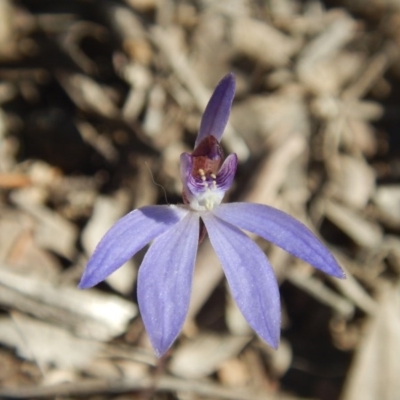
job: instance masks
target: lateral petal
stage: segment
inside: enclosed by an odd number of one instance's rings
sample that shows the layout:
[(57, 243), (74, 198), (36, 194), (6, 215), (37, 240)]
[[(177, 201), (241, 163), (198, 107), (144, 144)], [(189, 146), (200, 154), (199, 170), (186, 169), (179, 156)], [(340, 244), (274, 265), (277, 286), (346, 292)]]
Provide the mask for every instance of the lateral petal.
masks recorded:
[(122, 265), (147, 244), (156, 237), (163, 233), (181, 220), (189, 212), (186, 209), (175, 206), (148, 206), (133, 211), (129, 213), (116, 222), (101, 240), (97, 246), (86, 267), (79, 285), (81, 289), (92, 287), (100, 282)]
[(219, 141), (220, 141), (228, 120), (235, 92), (235, 80), (234, 76), (231, 72), (221, 80), (215, 89), (207, 105), (202, 118), (198, 135), (195, 144), (195, 148), (207, 136), (212, 135)]
[(188, 213), (181, 221), (154, 241), (147, 253), (139, 269), (137, 290), (139, 307), (145, 327), (157, 356), (161, 357), (170, 347), (181, 331), (188, 310), (191, 292), (193, 273), (199, 238), (199, 217), (197, 213)]
[(249, 237), (237, 228), (210, 213), (204, 213), (202, 217), (212, 245), (222, 265), (231, 290), (232, 295), (243, 315), (251, 327), (268, 343), (276, 349), (279, 343), (280, 327), (280, 297), (277, 282), (272, 268), (264, 253)]
[(219, 171), (217, 175), (216, 183), (219, 190), (226, 192), (230, 188), (235, 177), (238, 161), (237, 154), (233, 153), (226, 158)]
[(213, 210), (218, 217), (240, 228), (254, 233), (280, 247), (291, 254), (305, 261), (326, 273), (339, 278), (344, 278), (345, 274), (328, 249), (312, 232), (309, 228), (291, 216), (275, 208), (265, 205), (250, 203), (231, 203), (221, 205)]

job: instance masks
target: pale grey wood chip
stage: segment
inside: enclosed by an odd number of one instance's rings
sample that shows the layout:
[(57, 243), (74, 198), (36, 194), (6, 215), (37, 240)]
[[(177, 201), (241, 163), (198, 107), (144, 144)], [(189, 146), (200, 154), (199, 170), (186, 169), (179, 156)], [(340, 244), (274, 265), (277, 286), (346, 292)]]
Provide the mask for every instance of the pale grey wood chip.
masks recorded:
[(0, 396), (9, 399), (44, 398), (53, 398), (59, 396), (76, 396), (87, 397), (94, 394), (102, 394), (107, 393), (112, 394), (125, 393), (129, 393), (133, 391), (151, 391), (155, 390), (158, 392), (183, 392), (194, 395), (213, 399), (224, 400), (306, 400), (306, 398), (295, 397), (287, 394), (267, 394), (262, 390), (257, 391), (251, 388), (229, 388), (213, 383), (202, 381), (176, 378), (169, 376), (162, 376), (157, 379), (149, 376), (136, 380), (130, 379), (92, 380), (85, 380), (51, 386), (38, 386), (10, 388), (0, 388)]
[(128, 322), (137, 315), (137, 308), (132, 302), (125, 300), (120, 297), (93, 290), (84, 291), (73, 287), (56, 286), (52, 283), (26, 276), (22, 276), (11, 272), (9, 268), (0, 266), (0, 304), (9, 308), (14, 308), (37, 317), (55, 322), (68, 327), (80, 336), (101, 341), (106, 341), (125, 332)]
[(250, 378), (250, 372), (247, 367), (245, 363), (240, 360), (236, 358), (232, 358), (223, 362), (218, 369), (218, 377), (220, 382), (224, 385), (232, 387), (244, 387), (249, 384)]
[(254, 148), (255, 152), (260, 151), (260, 140), (266, 139), (277, 144), (284, 141), (294, 133), (308, 137), (310, 132), (310, 127), (308, 111), (304, 103), (304, 94), (301, 88), (295, 85), (291, 85), (270, 96), (248, 96), (246, 101), (233, 106), (231, 117), (233, 124), (241, 132), (245, 132), (247, 141), (255, 143)]
[[(76, 64), (80, 69), (88, 75), (97, 75), (99, 71), (98, 67), (94, 61), (81, 49), (81, 43), (86, 39), (92, 39), (102, 43), (109, 33), (102, 25), (92, 22), (86, 20), (82, 21), (74, 21), (71, 15), (69, 22), (67, 13), (66, 18), (62, 19), (62, 15), (57, 18), (57, 21), (54, 17), (51, 19), (47, 15), (47, 26), (44, 18), (41, 18), (42, 29), (46, 29), (54, 32), (54, 28), (51, 26), (57, 26), (61, 33), (62, 31), (62, 48)], [(64, 22), (65, 28), (61, 29)]]
[(387, 253), (388, 259), (391, 265), (395, 268), (399, 275), (400, 273), (400, 239), (398, 236), (390, 235), (386, 235), (383, 244), (382, 248), (383, 247)]
[(108, 1), (101, 4), (103, 11), (107, 17), (112, 23), (114, 28), (120, 36), (124, 39), (143, 39), (146, 35), (144, 27), (138, 15), (130, 8), (115, 2)]
[[(372, 315), (377, 312), (377, 306), (376, 302), (360, 283), (349, 273), (346, 270), (347, 265), (351, 262), (344, 256), (339, 252), (333, 251), (334, 256), (345, 270), (346, 275), (346, 279), (339, 279), (331, 277), (329, 278), (334, 285), (349, 299), (362, 310), (368, 314)], [(349, 267), (350, 270), (350, 264)]]
[(314, 39), (308, 43), (301, 53), (296, 68), (299, 78), (303, 83), (314, 91), (321, 92), (332, 91), (335, 87), (335, 83), (329, 81), (326, 77), (334, 78), (333, 70), (326, 75), (330, 68), (332, 61), (342, 48), (354, 37), (356, 24), (354, 20), (349, 15), (342, 11), (336, 13), (336, 19), (329, 24), (323, 32)]
[(76, 337), (66, 330), (48, 323), (34, 319), (18, 313), (13, 313), (11, 318), (3, 316), (0, 320), (0, 342), (4, 345), (17, 349), (18, 355), (23, 358), (37, 363), (44, 372), (52, 365), (58, 368), (65, 368), (80, 369), (91, 362), (101, 349), (103, 343)]
[[(268, 10), (274, 18), (281, 18), (285, 17), (291, 20), (300, 16), (297, 13), (297, 4), (290, 0), (270, 0), (268, 3)], [(310, 7), (310, 5), (306, 5), (305, 7)], [(304, 11), (307, 12), (307, 10)], [(319, 3), (314, 3), (317, 4)]]
[(153, 78), (150, 72), (146, 67), (139, 64), (139, 63), (130, 62), (122, 66), (119, 72), (121, 76), (131, 87), (128, 95), (122, 109), (122, 116), (127, 122), (131, 122), (135, 121), (144, 108), (146, 101), (148, 92), (152, 84)]
[(281, 67), (287, 65), (291, 57), (297, 52), (300, 47), (300, 42), (294, 38), (286, 35), (272, 26), (264, 22), (251, 18), (234, 18), (231, 23), (231, 38), (234, 49), (238, 52), (258, 61), (267, 66)]
[(252, 336), (245, 336), (219, 335), (208, 333), (200, 333), (194, 339), (184, 342), (174, 353), (170, 365), (170, 371), (174, 374), (178, 376), (191, 379), (203, 377), (210, 375), (218, 369), (221, 363), (238, 355), (238, 354), (250, 340)]
[(377, 190), (373, 199), (379, 210), (384, 216), (392, 221), (395, 225), (400, 225), (400, 185), (382, 185), (377, 188)]
[(384, 74), (393, 62), (398, 60), (398, 47), (393, 41), (386, 41), (381, 51), (374, 55), (364, 63), (365, 67), (363, 71), (354, 83), (344, 91), (343, 98), (348, 99), (355, 99), (364, 97), (373, 87), (376, 82), (381, 79)]
[(96, 128), (87, 121), (77, 121), (75, 124), (83, 140), (90, 145), (110, 163), (115, 163), (119, 160), (119, 155), (118, 151), (110, 139), (105, 135), (100, 135)]
[(59, 73), (57, 77), (60, 83), (71, 99), (75, 103), (77, 107), (85, 111), (95, 113), (107, 118), (117, 118), (120, 116), (120, 112), (107, 92), (99, 83), (85, 75), (77, 73), (68, 73), (64, 71), (63, 73)]
[(337, 11), (335, 20), (332, 21), (321, 34), (307, 44), (300, 55), (298, 66), (300, 70), (305, 67), (309, 67), (322, 60), (326, 60), (339, 52), (343, 47), (353, 36), (355, 32), (355, 22), (345, 11)]
[(11, 212), (5, 208), (4, 210), (0, 210), (0, 261), (6, 261), (6, 258), (10, 253), (15, 243), (19, 236), (23, 233), (26, 228), (21, 220), (24, 220), (23, 216), (19, 215), (15, 212)]
[(9, 46), (9, 42), (14, 42), (15, 38), (14, 36), (16, 27), (14, 23), (15, 15), (15, 11), (11, 1), (9, 0), (4, 0), (0, 2), (0, 47)]
[(361, 246), (365, 247), (374, 248), (379, 246), (382, 240), (383, 234), (380, 225), (366, 219), (352, 210), (338, 203), (336, 203), (330, 200), (326, 200), (324, 207), (326, 216), (356, 243)]
[(113, 29), (121, 39), (124, 50), (128, 55), (131, 60), (134, 60), (142, 65), (150, 65), (153, 59), (153, 50), (149, 41), (147, 33), (140, 17), (130, 8), (116, 2), (108, 1), (100, 3), (100, 8), (105, 17), (109, 22)]
[(212, 13), (218, 14), (220, 13), (226, 16), (232, 17), (243, 16), (251, 16), (251, 3), (247, 0), (237, 0), (223, 1), (205, 0), (201, 0), (201, 3), (207, 12)]
[(166, 100), (166, 94), (162, 86), (157, 84), (152, 87), (149, 94), (146, 111), (142, 127), (147, 135), (152, 138), (157, 136), (163, 133), (163, 128), (165, 116), (165, 112), (164, 112)]
[[(229, 331), (235, 335), (248, 335), (253, 333), (252, 328), (248, 324), (243, 315), (230, 294), (228, 294), (226, 299), (225, 320)], [(227, 284), (227, 293), (230, 292)]]
[(149, 11), (154, 9), (158, 3), (157, 4), (157, 0), (124, 0), (129, 6), (136, 10), (144, 12)]
[(361, 343), (346, 382), (344, 393), (342, 397), (343, 400), (398, 400), (400, 392), (400, 343), (399, 339), (400, 335), (400, 289), (398, 285), (394, 286), (385, 283), (380, 289), (378, 312), (375, 315), (368, 323), (364, 340)]
[(344, 143), (345, 143), (347, 148), (352, 148), (356, 149), (367, 156), (371, 157), (375, 155), (377, 147), (378, 140), (374, 129), (372, 125), (362, 120), (356, 119), (349, 119), (347, 122), (349, 128), (343, 139)]
[(52, 250), (68, 259), (72, 259), (76, 251), (75, 243), (77, 239), (78, 231), (77, 227), (56, 212), (45, 206), (37, 202), (32, 196), (30, 190), (23, 190), (14, 191), (11, 195), (12, 201), (38, 221), (34, 229), (34, 233), (35, 241), (37, 245), (47, 249)]
[(296, 286), (302, 289), (323, 304), (325, 304), (332, 308), (335, 312), (346, 318), (350, 318), (354, 314), (355, 308), (353, 304), (345, 298), (339, 295), (327, 287), (319, 280), (300, 270), (300, 268), (294, 267), (287, 272), (287, 279)]
[(383, 105), (374, 101), (347, 100), (345, 100), (342, 105), (343, 113), (348, 117), (362, 120), (367, 121), (376, 121), (380, 119), (383, 115), (384, 109)]
[(346, 155), (339, 155), (336, 160), (332, 160), (332, 164), (334, 165), (334, 170), (332, 167), (332, 180), (330, 184), (332, 191), (332, 195), (342, 202), (346, 203), (351, 207), (362, 210), (364, 209), (374, 192), (375, 188), (375, 171), (362, 159), (353, 157)]
[[(18, 94), (18, 92), (16, 87), (13, 83), (9, 82), (1, 82), (0, 85), (0, 105), (9, 101), (13, 100)], [(1, 132), (1, 126), (0, 128), (0, 139), (2, 135)], [(1, 113), (1, 108), (0, 111)]]
[(271, 363), (274, 371), (278, 376), (282, 376), (288, 371), (292, 364), (293, 360), (293, 351), (290, 342), (283, 338), (281, 338), (280, 343), (278, 349), (274, 349), (268, 348), (271, 359)]
[[(82, 243), (86, 254), (90, 257), (103, 236), (113, 225), (119, 219), (128, 211), (128, 198), (121, 192), (113, 197), (107, 196), (98, 196), (95, 202), (91, 218), (83, 230), (82, 235)], [(109, 284), (120, 293), (127, 294), (131, 292), (136, 278), (136, 269), (133, 260), (129, 260), (106, 279)]]
[(193, 48), (190, 60), (194, 68), (203, 82), (210, 88), (223, 77), (230, 68), (230, 61), (234, 51), (226, 38), (226, 32), (229, 27), (229, 19), (224, 15), (220, 13), (215, 13), (211, 11), (200, 14), (196, 26), (193, 38)]

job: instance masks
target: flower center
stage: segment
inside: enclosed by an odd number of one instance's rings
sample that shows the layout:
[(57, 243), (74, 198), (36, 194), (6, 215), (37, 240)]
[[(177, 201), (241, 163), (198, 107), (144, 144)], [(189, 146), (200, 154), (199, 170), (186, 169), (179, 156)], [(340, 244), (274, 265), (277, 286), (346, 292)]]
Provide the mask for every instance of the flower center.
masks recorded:
[(221, 203), (226, 192), (230, 187), (235, 174), (237, 163), (237, 159), (236, 155), (230, 155), (223, 163), (223, 152), (221, 146), (215, 137), (211, 136), (207, 136), (198, 145), (195, 149), (192, 154), (184, 153), (181, 156), (181, 173), (183, 184), (183, 197), (184, 203), (189, 205), (192, 210), (199, 211), (210, 211)]
[(212, 173), (205, 174), (207, 173), (201, 167), (197, 172), (197, 173), (201, 181), (202, 190), (199, 190), (193, 198), (191, 199), (190, 204), (191, 208), (197, 211), (208, 210), (212, 210), (215, 206), (220, 204), (225, 193), (217, 188), (217, 178), (216, 174)]

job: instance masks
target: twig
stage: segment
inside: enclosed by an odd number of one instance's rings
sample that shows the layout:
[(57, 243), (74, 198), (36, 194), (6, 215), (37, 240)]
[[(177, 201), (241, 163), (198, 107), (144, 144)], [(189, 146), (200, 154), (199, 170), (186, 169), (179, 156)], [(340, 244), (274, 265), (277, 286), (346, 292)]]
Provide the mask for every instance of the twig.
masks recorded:
[(346, 318), (351, 317), (354, 312), (354, 308), (353, 304), (324, 285), (320, 280), (308, 275), (304, 274), (296, 268), (293, 268), (286, 272), (286, 276), (289, 281), (298, 287), (302, 289), (311, 295), (323, 304), (326, 304), (338, 313)]
[(220, 385), (204, 382), (187, 380), (166, 376), (164, 376), (156, 381), (150, 377), (142, 378), (138, 380), (88, 380), (71, 383), (63, 383), (58, 385), (48, 386), (36, 386), (21, 388), (7, 388), (0, 389), (0, 398), (5, 400), (18, 399), (47, 398), (53, 398), (56, 396), (77, 396), (86, 398), (91, 395), (98, 394), (115, 394), (147, 390), (154, 387), (158, 391), (174, 392), (177, 391), (191, 393), (214, 398), (230, 400), (294, 400), (294, 397), (282, 395), (277, 396), (272, 394), (260, 393), (250, 390), (234, 388), (227, 388)]

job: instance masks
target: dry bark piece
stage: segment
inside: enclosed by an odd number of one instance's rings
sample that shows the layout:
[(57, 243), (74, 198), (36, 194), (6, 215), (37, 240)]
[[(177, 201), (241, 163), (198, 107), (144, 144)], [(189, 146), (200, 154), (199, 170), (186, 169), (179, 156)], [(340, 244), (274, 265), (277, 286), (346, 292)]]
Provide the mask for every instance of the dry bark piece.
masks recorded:
[(79, 369), (90, 363), (94, 356), (98, 354), (102, 347), (102, 343), (76, 337), (66, 330), (61, 328), (26, 316), (18, 313), (12, 313), (12, 318), (4, 317), (0, 319), (0, 342), (5, 345), (11, 347), (16, 348), (19, 356), (25, 359), (33, 361), (37, 363), (43, 371), (46, 371), (49, 367)]
[(252, 336), (233, 336), (209, 334), (205, 333), (200, 333), (192, 340), (184, 342), (173, 354), (169, 368), (172, 373), (178, 376), (190, 379), (205, 377), (215, 372), (223, 362), (237, 356), (238, 354), (250, 340)]
[(190, 59), (194, 69), (205, 84), (210, 88), (223, 77), (230, 68), (229, 62), (231, 58), (235, 53), (227, 39), (227, 30), (229, 30), (229, 19), (224, 15), (213, 10), (208, 10), (200, 14), (198, 23), (193, 38), (193, 50)]
[(131, 87), (130, 91), (123, 106), (122, 113), (123, 118), (128, 122), (134, 122), (144, 107), (147, 98), (147, 94), (152, 84), (153, 78), (149, 70), (139, 63), (129, 62), (131, 63), (122, 62), (119, 68), (119, 73), (121, 76)]
[(152, 10), (156, 7), (157, 3), (157, 0), (124, 0), (129, 6), (140, 11), (144, 12)]
[[(174, 392), (183, 393), (191, 396), (196, 395), (200, 398), (208, 398), (226, 400), (266, 400), (265, 391), (258, 391), (251, 388), (228, 388), (221, 385), (205, 381), (182, 379), (163, 375), (157, 379), (153, 377), (149, 376), (135, 380), (131, 379), (107, 379), (99, 380), (87, 379), (70, 383), (66, 383), (50, 386), (22, 386), (10, 388), (0, 388), (0, 396), (9, 399), (44, 398), (54, 398), (58, 396), (68, 397), (69, 396), (78, 396), (88, 398), (96, 394), (110, 394), (131, 393), (135, 391), (148, 392)], [(268, 396), (268, 400), (307, 400), (297, 397), (281, 393), (277, 395), (272, 394)]]
[(287, 279), (292, 283), (306, 292), (323, 304), (325, 304), (332, 308), (338, 314), (346, 318), (350, 318), (355, 312), (353, 304), (327, 287), (319, 280), (314, 278), (307, 273), (302, 272), (299, 266), (291, 269), (287, 273)]
[(15, 189), (25, 187), (30, 185), (31, 183), (30, 179), (26, 175), (18, 173), (0, 173), (0, 189)]
[(131, 60), (134, 60), (139, 63), (146, 66), (150, 64), (153, 58), (153, 52), (150, 44), (147, 38), (147, 33), (138, 15), (130, 8), (116, 3), (117, 2), (103, 2), (101, 5), (103, 13), (110, 23), (113, 29), (120, 37), (125, 51)]
[(149, 137), (153, 138), (163, 133), (164, 126), (165, 112), (164, 112), (166, 100), (166, 94), (164, 90), (161, 85), (157, 84), (152, 87), (149, 93), (148, 103), (143, 123), (143, 128), (145, 132)]
[(392, 226), (395, 225), (400, 226), (400, 185), (382, 185), (378, 187), (373, 200), (376, 205), (378, 209), (382, 214), (385, 219), (390, 220)]
[[(83, 230), (82, 235), (82, 243), (85, 251), (88, 256), (92, 255), (97, 245), (106, 232), (110, 229), (113, 224), (127, 212), (128, 205), (126, 197), (121, 193), (115, 197), (99, 196), (95, 202), (92, 215), (89, 221)], [(132, 290), (136, 276), (136, 270), (133, 261), (129, 260), (122, 266), (107, 278), (107, 282), (115, 289), (124, 294), (129, 294)]]
[[(369, 315), (374, 315), (377, 311), (378, 307), (375, 301), (365, 289), (348, 271), (354, 268), (354, 261), (350, 260), (342, 254), (336, 251), (332, 251), (335, 257), (344, 269), (346, 274), (346, 279), (329, 278), (342, 294), (352, 301), (355, 305)], [(361, 265), (357, 265), (360, 272), (367, 267), (363, 264)]]
[(377, 223), (364, 219), (363, 217), (352, 210), (340, 204), (326, 199), (324, 206), (325, 213), (328, 219), (332, 221), (336, 225), (354, 241), (354, 242), (363, 247), (371, 248), (375, 248), (379, 246), (382, 240), (382, 229)]
[(299, 86), (293, 85), (284, 88), (275, 94), (267, 96), (248, 96), (245, 101), (233, 107), (231, 117), (233, 125), (241, 132), (245, 132), (246, 138), (254, 153), (260, 152), (260, 138), (263, 140), (267, 139), (269, 144), (274, 147), (290, 137), (295, 132), (306, 137), (309, 135), (310, 129), (308, 112), (304, 103), (304, 92)]
[(397, 236), (391, 235), (387, 235), (383, 244), (383, 246), (387, 253), (388, 261), (393, 268), (397, 271), (398, 274), (400, 274), (400, 240)]
[(114, 163), (118, 161), (119, 155), (117, 150), (111, 141), (104, 135), (100, 135), (96, 128), (92, 125), (86, 121), (79, 121), (75, 124), (82, 137), (85, 142), (89, 144), (110, 163)]
[(107, 37), (107, 31), (102, 25), (87, 21), (77, 21), (69, 24), (63, 37), (63, 46), (73, 61), (88, 75), (98, 74), (99, 70), (99, 66), (85, 54), (81, 47), (81, 42), (87, 38), (96, 40), (100, 43), (105, 42)]
[(280, 377), (284, 375), (288, 371), (292, 364), (293, 360), (293, 351), (290, 342), (285, 339), (286, 338), (281, 338), (279, 346), (277, 350), (272, 349), (263, 344), (263, 347), (269, 355), (274, 374)]
[(8, 129), (7, 118), (6, 113), (2, 110), (4, 109), (0, 108), (0, 143), (1, 145), (6, 135)]
[(383, 108), (378, 104), (374, 102), (363, 102), (356, 100), (343, 100), (336, 96), (328, 94), (324, 94), (315, 98), (311, 103), (311, 111), (317, 118), (321, 118), (326, 122), (326, 126), (324, 130), (324, 157), (328, 160), (332, 158), (332, 154), (336, 154), (341, 144), (349, 153), (357, 154), (361, 152), (367, 155), (374, 155), (376, 151), (376, 141), (373, 127), (366, 122), (370, 120), (375, 120), (381, 116), (383, 112)]
[(345, 142), (348, 148), (352, 149), (356, 149), (366, 156), (371, 157), (376, 154), (377, 148), (377, 140), (374, 127), (370, 124), (364, 121), (356, 119), (348, 120), (349, 133), (350, 132), (352, 133), (347, 136), (350, 136)]
[(373, 400), (377, 399), (386, 400), (393, 400), (397, 399), (400, 392), (400, 380), (398, 379), (400, 372), (400, 343), (398, 339), (400, 335), (400, 308), (399, 287), (385, 284), (380, 289), (378, 311), (375, 316), (368, 322), (365, 336), (359, 348), (347, 379), (343, 396), (343, 400)]
[(229, 290), (227, 286), (228, 295), (226, 300), (225, 319), (228, 328), (230, 332), (234, 335), (247, 335), (252, 334), (252, 330), (243, 316), (241, 312), (232, 297), (229, 293)]
[[(320, 93), (336, 91), (334, 82), (327, 80), (326, 72), (339, 52), (354, 36), (356, 24), (352, 18), (344, 12), (340, 11), (335, 11), (336, 17), (328, 27), (314, 39), (306, 45), (300, 55), (296, 68), (300, 80), (313, 92)], [(332, 72), (330, 75), (332, 79)]]
[[(18, 238), (23, 232), (25, 227), (23, 222), (25, 218), (18, 213), (13, 212), (6, 208), (0, 208), (0, 261), (4, 262), (12, 250), (15, 242)], [(28, 227), (30, 222), (26, 221)]]
[(52, 250), (68, 259), (72, 259), (76, 251), (75, 245), (78, 232), (76, 226), (62, 217), (57, 213), (42, 205), (37, 203), (29, 191), (21, 190), (12, 192), (12, 201), (37, 220), (34, 231), (35, 239), (36, 244), (41, 247)]
[(375, 175), (374, 171), (364, 160), (346, 155), (339, 155), (336, 162), (333, 161), (336, 167), (336, 171), (332, 171), (333, 179), (329, 184), (332, 195), (337, 199), (345, 203), (351, 207), (362, 210), (364, 209), (371, 197), (375, 189)]
[(61, 287), (37, 278), (12, 273), (10, 267), (0, 265), (0, 304), (5, 307), (16, 309), (22, 312), (31, 314), (41, 319), (55, 322), (62, 326), (66, 326), (80, 336), (101, 341), (106, 341), (124, 332), (130, 319), (136, 316), (137, 310), (133, 303), (116, 296), (112, 296), (95, 290), (84, 291), (71, 287)]
[(300, 43), (295, 39), (284, 34), (265, 22), (258, 21), (254, 18), (234, 18), (231, 22), (231, 39), (233, 48), (240, 54), (244, 54), (250, 58), (258, 61), (266, 66), (280, 67), (285, 66), (289, 63), (290, 58), (297, 52)]
[(222, 384), (229, 386), (243, 387), (250, 381), (249, 372), (247, 369), (245, 364), (237, 358), (235, 358), (222, 362), (218, 370), (218, 377)]
[(98, 114), (106, 118), (118, 118), (120, 113), (117, 107), (104, 88), (97, 82), (85, 75), (77, 73), (70, 73), (65, 71), (58, 74), (58, 78), (61, 84), (70, 97), (72, 101), (76, 104), (78, 108), (88, 112)]
[[(12, 247), (10, 247), (7, 257), (4, 261), (11, 267), (13, 272), (15, 272), (42, 279), (51, 282), (55, 282), (59, 279), (59, 275), (62, 270), (61, 265), (56, 257), (36, 245), (31, 229), (27, 223), (27, 226), (22, 226), (18, 236), (13, 238)], [(10, 224), (4, 224), (5, 229), (10, 228)]]
[(18, 30), (17, 17), (19, 13), (12, 1), (8, 0), (4, 0), (0, 2), (0, 61), (18, 61), (21, 57), (21, 45), (22, 41), (18, 34)]
[(343, 92), (343, 99), (354, 99), (361, 98), (367, 95), (368, 93), (384, 75), (386, 71), (398, 58), (398, 48), (394, 43), (387, 41), (389, 42), (384, 43), (382, 50), (378, 53), (374, 55), (368, 60), (365, 63), (365, 68), (356, 81)]
[(9, 82), (0, 82), (0, 105), (12, 100), (16, 97), (18, 93), (16, 88), (15, 85)]

